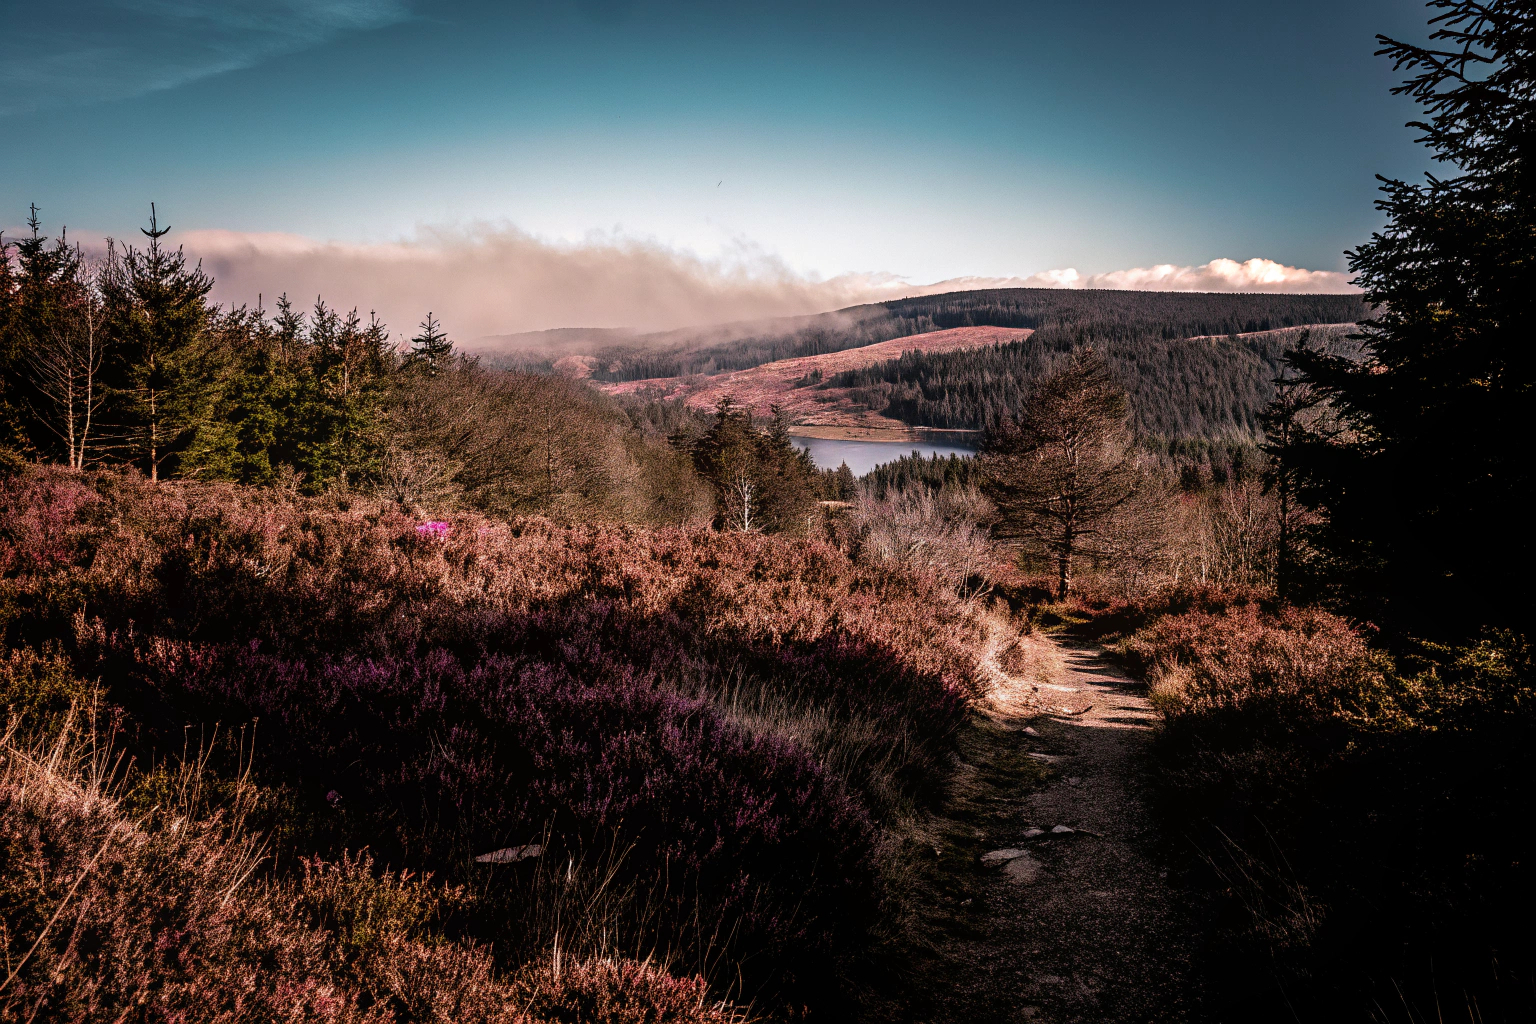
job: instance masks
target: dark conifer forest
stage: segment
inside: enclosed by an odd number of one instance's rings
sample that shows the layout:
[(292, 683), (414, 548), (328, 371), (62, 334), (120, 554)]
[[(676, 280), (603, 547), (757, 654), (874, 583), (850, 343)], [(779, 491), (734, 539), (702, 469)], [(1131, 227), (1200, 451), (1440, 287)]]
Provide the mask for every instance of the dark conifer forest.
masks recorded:
[(1353, 323), (1365, 316), (1365, 306), (1357, 295), (1227, 294), (1045, 289), (1001, 289), (949, 293), (854, 307), (820, 315), (696, 331), (679, 331), (642, 336), (629, 345), (599, 349), (593, 379), (616, 382), (740, 370), (782, 359), (834, 352), (927, 332), (975, 325), (1035, 329), (1047, 344), (1077, 346), (1250, 333), (1307, 325)]
[[(1080, 330), (1063, 324), (1044, 328), (1022, 341), (978, 349), (934, 353), (910, 352), (891, 362), (835, 375), (826, 386), (852, 388), (874, 410), (915, 426), (983, 430), (1018, 415), (1027, 404), (1032, 380), (1057, 367), (1072, 351), (1091, 346), (1101, 353), (1131, 395), (1132, 427), (1138, 435), (1169, 437), (1255, 437), (1261, 432), (1260, 415), (1274, 393), (1273, 382), (1303, 332), (1191, 337), (1168, 332), (1197, 330), (1196, 324), (1135, 320), (1128, 301), (1123, 319)], [(1312, 328), (1309, 338), (1329, 352), (1352, 352), (1349, 325)], [(1152, 308), (1171, 295), (1145, 296)]]

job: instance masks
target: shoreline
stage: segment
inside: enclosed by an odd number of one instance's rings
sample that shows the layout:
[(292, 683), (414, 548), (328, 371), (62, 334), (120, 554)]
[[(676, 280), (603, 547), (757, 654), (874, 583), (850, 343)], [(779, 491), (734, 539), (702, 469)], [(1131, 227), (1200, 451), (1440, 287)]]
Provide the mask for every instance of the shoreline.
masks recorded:
[(981, 431), (948, 428), (831, 426), (827, 425), (796, 425), (788, 427), (788, 433), (794, 437), (839, 441), (857, 441), (894, 444), (947, 442), (960, 446), (972, 445), (981, 438)]

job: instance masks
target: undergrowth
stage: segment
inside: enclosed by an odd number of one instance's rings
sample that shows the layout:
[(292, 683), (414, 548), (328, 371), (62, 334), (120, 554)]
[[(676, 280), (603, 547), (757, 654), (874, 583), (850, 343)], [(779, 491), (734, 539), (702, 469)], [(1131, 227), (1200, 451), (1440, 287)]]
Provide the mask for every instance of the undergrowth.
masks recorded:
[[(616, 956), (706, 981), (710, 992), (782, 1017), (847, 1008), (879, 942), (906, 914), (909, 837), (946, 792), (955, 746), (976, 693), (984, 614), (921, 575), (857, 563), (827, 544), (698, 531), (560, 527), (536, 518), (503, 523), (466, 513), (423, 524), (391, 506), (343, 495), (309, 499), (276, 492), (34, 468), (7, 479), (0, 493), (0, 626), (10, 653), (0, 669), (4, 700), (30, 729), (46, 728), (97, 686), (131, 782), (123, 807), (156, 807), (173, 781), (176, 760), (197, 749), (207, 792), (233, 800), (233, 779), (248, 779), (242, 825), (264, 842), (263, 884), (291, 885), (338, 870), (392, 878), (431, 876), (434, 892), (467, 894), (440, 928), (457, 942), (482, 945), (494, 976), (515, 979), (559, 950), (569, 964)], [(537, 847), (536, 857), (474, 858)]]
[(1163, 723), (1156, 744), (1160, 806), (1174, 834), (1185, 837), (1190, 879), (1222, 895), (1210, 970), (1219, 1020), (1518, 1021), (1536, 1014), (1535, 955), (1527, 923), (1535, 906), (1526, 811), (1533, 801), (1533, 674), (1530, 648), (1514, 637), (1491, 635), (1469, 648), (1445, 648), (1401, 638), (1382, 644), (1369, 629), (1318, 609), (1282, 606), (1249, 593), (1197, 591), (1140, 602), (1078, 606), (1086, 634), (1115, 639), (1119, 656), (1146, 679)]

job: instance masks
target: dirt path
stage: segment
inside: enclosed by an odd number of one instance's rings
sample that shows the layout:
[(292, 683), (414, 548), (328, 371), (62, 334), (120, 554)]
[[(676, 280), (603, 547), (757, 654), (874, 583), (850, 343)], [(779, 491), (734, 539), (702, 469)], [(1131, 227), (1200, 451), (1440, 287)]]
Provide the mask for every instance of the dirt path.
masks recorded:
[(1184, 897), (1170, 886), (1160, 857), (1159, 837), (1145, 797), (1152, 712), (1141, 687), (1106, 664), (1095, 649), (1058, 643), (1059, 661), (1044, 679), (1039, 671), (1015, 676), (997, 670), (992, 700), (990, 742), (1047, 766), (1045, 776), (1021, 793), (995, 793), (989, 798), (997, 809), (976, 833), (983, 867), (944, 954), (955, 975), (942, 1020), (1065, 1022), (1169, 1022), (1195, 1019), (1198, 1001), (1191, 970), (1191, 933)]

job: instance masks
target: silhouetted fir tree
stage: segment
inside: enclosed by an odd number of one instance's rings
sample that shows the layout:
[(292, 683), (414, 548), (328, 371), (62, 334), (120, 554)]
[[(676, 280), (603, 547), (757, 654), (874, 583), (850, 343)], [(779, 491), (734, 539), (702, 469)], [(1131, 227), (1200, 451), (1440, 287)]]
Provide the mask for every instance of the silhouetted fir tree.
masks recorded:
[(1410, 630), (1461, 633), (1489, 623), (1530, 631), (1533, 618), (1531, 510), (1536, 379), (1536, 293), (1530, 281), (1536, 254), (1536, 88), (1536, 13), (1528, 3), (1436, 0), (1432, 49), (1380, 37), (1383, 53), (1414, 75), (1394, 91), (1418, 100), (1428, 117), (1410, 125), (1451, 173), (1416, 184), (1382, 177), (1387, 226), (1349, 256), (1351, 268), (1377, 313), (1363, 325), (1363, 363), (1307, 352), (1294, 359), (1302, 381), (1329, 400), (1347, 429), (1332, 443), (1308, 449), (1301, 494), (1326, 520), (1320, 537), (1341, 600), (1368, 614)]
[(154, 480), (174, 471), (176, 461), (209, 411), (217, 374), (208, 361), (211, 354), (206, 334), (211, 313), (205, 299), (214, 282), (199, 266), (188, 269), (183, 249), (169, 250), (159, 242), (171, 227), (159, 228), (153, 203), (150, 228), (141, 231), (150, 241), (145, 251), (128, 246), (106, 275), (103, 284), (107, 334), (113, 339), (117, 354), (110, 367), (114, 372), (115, 412), (122, 429), (122, 441), (131, 458)]
[[(1279, 598), (1286, 599), (1295, 596), (1302, 564), (1302, 553), (1306, 538), (1306, 511), (1300, 500), (1303, 468), (1314, 446), (1328, 443), (1330, 435), (1320, 427), (1318, 414), (1325, 401), (1324, 396), (1297, 375), (1288, 360), (1288, 365), (1274, 381), (1275, 395), (1261, 417), (1266, 436), (1261, 448), (1268, 461), (1264, 479), (1266, 488), (1274, 494), (1277, 504), (1276, 587)], [(1292, 357), (1304, 361), (1315, 352), (1308, 337), (1303, 337)]]
[(420, 326), (420, 333), (410, 339), (411, 351), (408, 361), (411, 365), (422, 369), (430, 375), (435, 375), (446, 369), (453, 356), (453, 345), (439, 323), (434, 318), (430, 311)]

